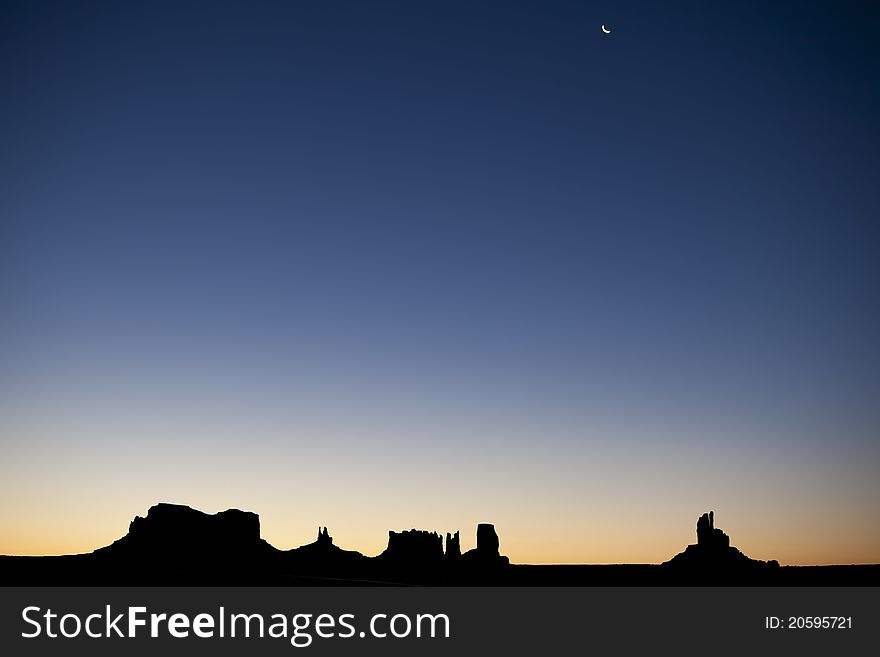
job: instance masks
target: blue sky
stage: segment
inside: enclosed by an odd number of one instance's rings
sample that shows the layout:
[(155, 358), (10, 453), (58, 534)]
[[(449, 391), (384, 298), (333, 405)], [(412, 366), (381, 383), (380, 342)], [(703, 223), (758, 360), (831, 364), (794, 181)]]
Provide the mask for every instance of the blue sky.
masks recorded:
[[(3, 551), (92, 548), (155, 500), (267, 508), (278, 543), (311, 535), (315, 523), (366, 521), (350, 542), (368, 552), (394, 523), (463, 523), (501, 516), (513, 537), (512, 556), (532, 560), (663, 559), (707, 504), (719, 505), (770, 558), (878, 560), (880, 539), (856, 520), (878, 503), (878, 273), (878, 14), (855, 3), (382, 2), (49, 3), (4, 1), (0, 38), (2, 172), (5, 190), (0, 201), (0, 384), (5, 474)], [(655, 546), (633, 554), (613, 516), (658, 513), (674, 524)], [(78, 518), (67, 498), (102, 516), (87, 533), (52, 525), (55, 517)], [(694, 485), (689, 493), (643, 488), (646, 475)], [(440, 462), (463, 494), (434, 499)], [(561, 499), (573, 501), (537, 543), (532, 534)], [(116, 477), (138, 483), (114, 505), (102, 501)], [(308, 464), (301, 489), (291, 485), (278, 462)], [(318, 480), (346, 493), (335, 499), (302, 499)], [(368, 488), (376, 496), (368, 512), (352, 511), (352, 500)], [(768, 518), (791, 516), (779, 540), (767, 536)], [(824, 548), (819, 536), (842, 522), (840, 545)], [(45, 524), (16, 528), (23, 503)], [(580, 527), (576, 540), (560, 543), (568, 522)], [(603, 527), (620, 541), (595, 544)], [(73, 478), (68, 457), (84, 459)], [(609, 477), (597, 491), (583, 482)], [(800, 536), (806, 517), (818, 528)]]

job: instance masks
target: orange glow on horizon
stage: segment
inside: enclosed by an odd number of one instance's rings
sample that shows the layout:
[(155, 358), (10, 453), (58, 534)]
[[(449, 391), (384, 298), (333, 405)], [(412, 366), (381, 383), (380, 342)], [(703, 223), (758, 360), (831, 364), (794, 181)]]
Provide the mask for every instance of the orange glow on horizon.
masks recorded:
[[(653, 537), (609, 534), (603, 541), (597, 538), (608, 525), (572, 527), (563, 540), (541, 540), (523, 527), (496, 525), (501, 541), (501, 552), (510, 557), (512, 563), (529, 564), (603, 564), (634, 563), (657, 564), (669, 559), (697, 539), (692, 528), (680, 528)], [(86, 553), (109, 544), (126, 534), (127, 523), (115, 523), (112, 527), (87, 518), (67, 515), (67, 520), (47, 524), (31, 522), (15, 535), (6, 530), (0, 533), (0, 555), (47, 556)], [(880, 564), (878, 542), (852, 549), (843, 541), (835, 542), (832, 537), (819, 544), (814, 537), (759, 536), (745, 529), (731, 536), (731, 543), (754, 559), (776, 559), (784, 565)], [(383, 551), (387, 542), (387, 530), (362, 530), (353, 532), (341, 526), (329, 529), (335, 543), (345, 549), (356, 550), (373, 557)], [(276, 548), (289, 549), (312, 542), (318, 524), (310, 532), (301, 526), (294, 532), (287, 523), (267, 522), (261, 518), (261, 536)], [(462, 537), (462, 551), (474, 547), (476, 524), (466, 527), (414, 527), (442, 533), (460, 530)], [(399, 524), (388, 528), (396, 531), (413, 528)], [(800, 549), (790, 547), (802, 543)]]

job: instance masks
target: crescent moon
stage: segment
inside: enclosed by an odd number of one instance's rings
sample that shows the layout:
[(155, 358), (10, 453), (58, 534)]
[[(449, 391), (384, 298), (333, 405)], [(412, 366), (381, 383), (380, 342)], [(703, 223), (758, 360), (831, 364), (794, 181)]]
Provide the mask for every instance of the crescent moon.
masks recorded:
[(602, 32), (606, 34), (610, 34), (611, 32), (611, 30), (606, 28), (604, 24), (601, 27)]

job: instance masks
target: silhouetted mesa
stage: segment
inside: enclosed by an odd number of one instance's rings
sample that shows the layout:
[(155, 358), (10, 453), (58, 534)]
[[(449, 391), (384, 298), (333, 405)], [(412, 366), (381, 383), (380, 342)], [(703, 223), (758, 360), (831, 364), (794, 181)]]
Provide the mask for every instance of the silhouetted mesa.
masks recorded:
[(182, 505), (160, 503), (150, 508), (145, 517), (136, 516), (129, 526), (128, 534), (102, 550), (110, 551), (116, 556), (127, 556), (155, 560), (196, 557), (200, 559), (237, 558), (251, 557), (265, 552), (270, 546), (260, 538), (260, 522), (257, 514), (236, 509), (231, 509), (211, 515)]
[(442, 538), (437, 532), (430, 532), (422, 530), (411, 529), (411, 530), (399, 532), (389, 531), (388, 547), (378, 558), (384, 561), (391, 562), (399, 566), (414, 567), (436, 566), (442, 562), (444, 557)]
[(739, 550), (731, 545), (729, 536), (720, 529), (714, 526), (714, 512), (710, 511), (699, 517), (696, 527), (697, 545), (690, 545), (683, 551), (662, 565), (667, 568), (688, 571), (690, 577), (715, 579), (752, 574), (770, 568), (778, 568), (779, 564), (776, 560), (767, 562), (749, 558)]

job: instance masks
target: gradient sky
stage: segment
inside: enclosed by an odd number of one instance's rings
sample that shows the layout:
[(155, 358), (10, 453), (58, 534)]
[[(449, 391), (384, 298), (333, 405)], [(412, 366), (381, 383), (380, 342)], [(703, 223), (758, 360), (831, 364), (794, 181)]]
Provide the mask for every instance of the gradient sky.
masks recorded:
[(880, 517), (880, 257), (880, 11), (863, 2), (328, 1), (82, 2), (0, 2), (0, 553), (53, 554), (92, 550), (123, 535), (131, 518), (162, 500), (213, 511), (236, 506), (261, 513), (263, 536), (282, 549), (312, 541), (318, 524), (327, 524), (339, 545), (376, 555), (391, 529), (461, 530), (464, 549), (473, 546), (476, 522), (495, 522), (504, 552), (517, 562), (660, 562), (692, 543), (697, 515), (714, 508), (718, 523), (748, 555), (788, 563), (880, 562)]

